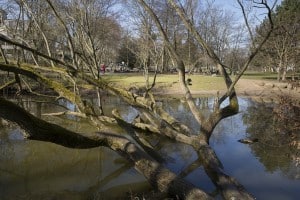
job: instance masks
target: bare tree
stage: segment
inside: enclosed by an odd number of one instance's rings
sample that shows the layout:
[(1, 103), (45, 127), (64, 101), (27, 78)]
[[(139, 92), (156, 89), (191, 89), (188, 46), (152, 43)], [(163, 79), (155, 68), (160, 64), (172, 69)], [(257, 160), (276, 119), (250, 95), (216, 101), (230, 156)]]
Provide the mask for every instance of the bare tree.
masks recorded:
[[(274, 23), (275, 29), (266, 45), (263, 50), (260, 54), (262, 59), (258, 60), (258, 63), (264, 64), (266, 60), (270, 62), (266, 64), (272, 65), (277, 67), (277, 73), (278, 71), (277, 80), (280, 81), (286, 81), (287, 77), (287, 71), (291, 71), (293, 76), (295, 73), (297, 60), (299, 52), (297, 50), (297, 43), (299, 40), (299, 1), (283, 1), (281, 5), (277, 7), (276, 11), (273, 12), (274, 18)], [(260, 41), (261, 35), (265, 34), (266, 30), (265, 30), (268, 25), (268, 21), (264, 20), (262, 24), (257, 28), (257, 35), (255, 39)]]
[[(92, 74), (94, 78), (100, 79), (100, 66), (105, 63), (108, 65), (114, 59), (115, 55), (114, 48), (115, 50), (120, 36), (118, 35), (120, 27), (119, 26), (110, 15), (114, 15), (109, 9), (116, 3), (113, 1), (85, 1), (79, 0), (71, 2), (69, 5), (66, 5), (67, 17), (73, 25), (72, 32), (74, 32), (74, 36), (73, 38), (76, 49), (76, 53), (78, 54), (79, 60), (82, 64), (82, 70), (88, 70)], [(103, 114), (101, 99), (101, 92), (99, 88), (97, 91), (98, 101), (98, 105), (100, 109), (101, 114)]]
[[(218, 56), (213, 50), (205, 41), (197, 30), (180, 5), (172, 0), (167, 0), (176, 11), (184, 23), (186, 27), (194, 36), (198, 42), (205, 50), (207, 54), (216, 65), (224, 78), (224, 81), (228, 89), (227, 93), (222, 96), (216, 104), (214, 112), (206, 119), (201, 112), (198, 111), (192, 99), (192, 96), (185, 82), (185, 66), (183, 61), (176, 51), (176, 47), (171, 44), (169, 39), (161, 24), (159, 19), (151, 7), (143, 0), (139, 0), (139, 2), (152, 17), (156, 24), (162, 36), (165, 41), (170, 52), (177, 65), (177, 69), (179, 73), (179, 80), (182, 88), (185, 93), (185, 96), (191, 111), (197, 120), (201, 125), (200, 133), (197, 140), (200, 141), (200, 146), (197, 147), (206, 153), (198, 155), (207, 155), (209, 151), (213, 151), (207, 146), (214, 127), (219, 123), (219, 121), (238, 112), (238, 102), (234, 87), (237, 82), (243, 73), (248, 67), (251, 61), (267, 40), (273, 28), (271, 18), (271, 8), (263, 1), (257, 4), (267, 9), (269, 18), (271, 22), (270, 30), (262, 42), (255, 49), (249, 57), (247, 61), (243, 66), (242, 73), (237, 76), (233, 82), (225, 70), (226, 67)], [(214, 163), (214, 167), (210, 166), (216, 174), (220, 174), (219, 178), (225, 175), (221, 171), (222, 167), (216, 162), (217, 158), (214, 153), (210, 153), (211, 157), (202, 159), (207, 161), (207, 163)], [(223, 196), (228, 198), (231, 196), (237, 196), (241, 195), (240, 198), (252, 198), (247, 193), (239, 192), (235, 193), (238, 189), (233, 194), (223, 187)], [(225, 108), (220, 108), (221, 103), (229, 97), (229, 103)], [(238, 188), (238, 186), (230, 179), (226, 179), (228, 185), (232, 185)], [(222, 184), (215, 179), (214, 183), (222, 188)], [(243, 5), (240, 2), (240, 4), (243, 9)], [(246, 15), (244, 20), (247, 20)]]
[[(266, 9), (271, 25), (262, 42), (255, 46), (241, 69), (241, 73), (232, 80), (226, 71), (227, 67), (219, 56), (198, 31), (180, 1), (167, 0), (167, 5), (174, 15), (173, 21), (180, 21), (181, 27), (171, 34), (165, 29), (156, 9), (143, 0), (137, 0), (142, 9), (149, 15), (166, 47), (172, 60), (178, 71), (180, 87), (184, 92), (187, 103), (193, 115), (200, 126), (200, 130), (195, 133), (188, 127), (171, 116), (158, 104), (152, 99), (146, 98), (114, 86), (92, 74), (81, 72), (79, 65), (80, 57), (76, 50), (77, 42), (70, 27), (75, 28), (74, 24), (66, 24), (68, 17), (64, 17), (50, 1), (46, 0), (58, 21), (64, 29), (70, 49), (73, 53), (72, 62), (66, 62), (52, 57), (13, 39), (0, 35), (0, 40), (15, 46), (42, 58), (55, 62), (58, 66), (49, 68), (27, 64), (0, 63), (0, 70), (23, 75), (53, 90), (57, 98), (65, 98), (77, 106), (76, 112), (78, 116), (85, 117), (99, 129), (100, 133), (75, 133), (53, 124), (44, 121), (33, 116), (14, 104), (2, 98), (0, 100), (0, 116), (6, 119), (17, 123), (28, 132), (28, 139), (51, 142), (71, 148), (90, 148), (98, 146), (105, 146), (119, 153), (133, 163), (135, 168), (142, 173), (154, 188), (173, 197), (183, 199), (212, 199), (208, 194), (183, 179), (183, 177), (194, 169), (192, 165), (188, 167), (178, 176), (171, 172), (159, 163), (154, 148), (135, 133), (129, 133), (135, 141), (131, 141), (120, 134), (106, 132), (101, 130), (105, 125), (118, 126), (125, 131), (128, 126), (134, 129), (149, 131), (192, 146), (198, 154), (206, 172), (221, 193), (224, 199), (254, 199), (237, 180), (225, 173), (222, 165), (214, 151), (208, 143), (215, 127), (222, 119), (236, 114), (239, 110), (238, 98), (234, 87), (253, 59), (267, 40), (272, 30), (271, 9), (265, 0), (254, 4)], [(216, 101), (214, 110), (207, 117), (196, 107), (191, 91), (186, 83), (185, 62), (177, 48), (184, 32), (188, 32), (211, 60), (217, 67), (221, 74), (228, 91)], [(98, 115), (93, 106), (84, 101), (79, 90), (73, 92), (65, 86), (67, 80), (63, 81), (47, 78), (44, 74), (49, 72), (69, 77), (74, 84), (83, 83), (115, 94), (136, 108), (139, 112), (140, 121), (136, 120), (130, 124), (120, 117), (117, 111), (113, 112), (114, 118)], [(96, 61), (95, 49), (92, 47), (97, 43), (88, 39), (81, 49), (89, 48), (93, 50), (85, 52), (90, 61), (86, 63), (87, 69), (95, 67)], [(92, 36), (92, 32), (80, 32), (79, 40)], [(224, 107), (220, 107), (226, 99), (230, 99)], [(248, 18), (244, 14), (246, 22)], [(242, 9), (243, 4), (239, 1)]]

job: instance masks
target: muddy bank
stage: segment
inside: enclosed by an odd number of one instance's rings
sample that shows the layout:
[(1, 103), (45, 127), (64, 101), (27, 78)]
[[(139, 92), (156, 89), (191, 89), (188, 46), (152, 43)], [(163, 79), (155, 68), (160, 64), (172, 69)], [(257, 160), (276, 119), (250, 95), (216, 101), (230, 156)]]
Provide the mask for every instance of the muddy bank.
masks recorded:
[[(289, 96), (294, 99), (296, 104), (300, 105), (300, 88), (299, 83), (285, 83), (273, 81), (256, 80), (246, 79), (241, 79), (236, 86), (236, 91), (239, 97), (247, 97), (251, 98), (256, 101), (261, 102), (267, 102), (265, 103), (273, 102), (278, 103), (281, 96)], [(160, 96), (175, 96), (182, 97), (183, 93), (180, 88), (173, 85), (166, 86), (160, 86), (153, 90), (153, 93)], [(192, 94), (198, 96), (220, 96), (227, 91), (223, 90), (191, 90)]]

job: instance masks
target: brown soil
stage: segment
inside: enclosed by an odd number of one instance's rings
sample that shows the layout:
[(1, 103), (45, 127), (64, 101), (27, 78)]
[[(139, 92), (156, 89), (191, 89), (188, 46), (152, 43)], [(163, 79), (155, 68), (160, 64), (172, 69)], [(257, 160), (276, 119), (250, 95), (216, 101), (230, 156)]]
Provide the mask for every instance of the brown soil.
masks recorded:
[[(278, 102), (279, 97), (288, 95), (293, 98), (300, 104), (300, 88), (298, 82), (298, 88), (295, 84), (285, 83), (280, 83), (276, 81), (257, 80), (247, 79), (240, 79), (235, 88), (238, 95), (239, 96), (252, 98), (257, 101), (264, 102)], [(160, 92), (157, 92), (157, 94), (162, 95), (183, 95), (182, 91), (178, 88), (178, 84), (176, 87), (174, 86), (167, 87), (162, 90), (160, 88)], [(214, 95), (216, 96), (218, 92), (220, 96), (227, 91), (207, 90), (191, 90), (192, 94), (195, 95), (205, 96), (210, 95)]]
[(280, 83), (276, 81), (255, 80), (247, 79), (242, 79), (237, 83), (236, 90), (239, 95), (252, 97), (262, 101), (270, 101), (275, 100), (275, 101), (281, 96), (289, 96), (293, 98), (298, 101), (300, 100), (300, 90), (299, 83), (295, 84), (287, 83)]

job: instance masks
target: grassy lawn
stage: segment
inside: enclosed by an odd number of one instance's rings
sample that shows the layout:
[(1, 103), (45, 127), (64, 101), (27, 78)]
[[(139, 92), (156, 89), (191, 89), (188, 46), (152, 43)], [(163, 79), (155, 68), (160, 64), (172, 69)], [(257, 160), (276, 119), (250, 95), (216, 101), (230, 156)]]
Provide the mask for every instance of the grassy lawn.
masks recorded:
[[(192, 78), (192, 84), (190, 87), (191, 90), (221, 90), (225, 89), (223, 78), (219, 76), (215, 77), (196, 74), (190, 75), (186, 74), (186, 78)], [(145, 80), (144, 76), (140, 73), (110, 73), (101, 77), (106, 80), (112, 83), (114, 83), (121, 87), (128, 88), (132, 86), (136, 86), (140, 87), (145, 85)], [(178, 74), (158, 74), (156, 81), (156, 87), (163, 86), (163, 87), (178, 86)], [(271, 81), (277, 81), (277, 73), (273, 73), (251, 72), (246, 72), (242, 77), (242, 79), (262, 80)], [(151, 76), (149, 81), (153, 81), (153, 76)], [(287, 77), (290, 77), (289, 73)], [(234, 76), (231, 77), (234, 79)]]
[[(249, 71), (245, 73), (242, 78), (248, 79), (265, 80), (277, 80), (277, 73), (273, 72), (275, 73), (267, 72), (268, 73), (256, 72)], [(287, 74), (287, 79), (290, 80), (292, 76), (292, 74), (293, 73), (289, 72)], [(296, 77), (300, 78), (300, 73), (296, 73), (295, 76)]]
[(277, 80), (277, 73), (273, 73), (269, 72), (265, 73), (259, 72), (245, 72), (245, 74), (241, 77), (244, 78), (248, 79), (263, 80)]
[[(222, 77), (216, 77), (200, 75), (187, 75), (187, 78), (191, 78), (192, 80), (192, 84), (190, 87), (191, 90), (197, 89), (198, 90), (207, 90), (209, 89), (214, 90), (218, 90), (225, 89), (224, 83)], [(127, 88), (133, 85), (140, 86), (144, 86), (145, 84), (145, 79), (143, 75), (141, 74), (127, 74), (123, 73), (125, 74), (110, 74), (103, 76), (102, 77), (110, 82), (114, 83), (120, 86)], [(176, 74), (159, 74), (157, 77), (156, 82), (157, 86), (165, 86), (178, 85), (178, 75)], [(151, 76), (150, 81), (154, 80), (153, 79), (153, 76)]]
[[(141, 87), (145, 86), (145, 79), (142, 73), (107, 73), (101, 77), (104, 79), (121, 87), (125, 88), (129, 88), (133, 86)], [(190, 75), (186, 74), (186, 78), (192, 78), (192, 85), (188, 87), (192, 90), (226, 90), (223, 78), (219, 76), (214, 77), (214, 76), (195, 74)], [(156, 81), (156, 85), (155, 88), (159, 88), (161, 87), (173, 89), (179, 89), (178, 76), (175, 72), (174, 74), (158, 74)], [(242, 77), (242, 79), (262, 80), (269, 81), (277, 81), (277, 73), (265, 73), (259, 72), (247, 71)], [(0, 72), (0, 79), (3, 79), (2, 76), (7, 76), (7, 72)], [(150, 83), (152, 83), (153, 77), (151, 74), (150, 79)], [(300, 73), (297, 74), (298, 80), (300, 77)], [(290, 78), (292, 74), (288, 74), (288, 78)], [(234, 79), (234, 76), (231, 77)]]

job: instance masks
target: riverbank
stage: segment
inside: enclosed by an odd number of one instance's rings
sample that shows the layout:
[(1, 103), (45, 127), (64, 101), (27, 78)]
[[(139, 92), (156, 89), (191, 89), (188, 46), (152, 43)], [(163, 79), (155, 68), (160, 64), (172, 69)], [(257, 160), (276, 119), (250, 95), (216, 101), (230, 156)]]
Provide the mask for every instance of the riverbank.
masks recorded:
[[(260, 102), (278, 102), (280, 96), (289, 96), (295, 99), (296, 103), (300, 105), (300, 89), (299, 82), (297, 86), (296, 82), (288, 82), (282, 83), (268, 77), (252, 77), (251, 78), (243, 77), (240, 79), (235, 87), (238, 96), (244, 97), (248, 97)], [(189, 86), (191, 93), (196, 96), (220, 96), (226, 92), (226, 88), (222, 77), (217, 77), (198, 75), (190, 75), (187, 77), (192, 80)], [(170, 95), (179, 97), (184, 95), (179, 84), (178, 77), (177, 75), (158, 75), (156, 80), (156, 84), (152, 91), (155, 95), (163, 96)], [(134, 91), (139, 89), (137, 88), (145, 87), (145, 78), (141, 75), (134, 75), (122, 76), (108, 75), (107, 77), (103, 77), (112, 83), (129, 90)], [(150, 82), (151, 84), (151, 77)]]
[[(280, 83), (276, 81), (259, 80), (247, 79), (240, 79), (235, 88), (238, 95), (244, 97), (248, 97), (260, 102), (278, 102), (280, 96), (289, 96), (296, 100), (297, 103), (300, 104), (300, 87), (289, 83)], [(212, 89), (201, 89), (197, 90), (196, 88), (191, 88), (191, 92), (193, 95), (208, 96), (206, 95), (220, 96), (226, 92), (226, 88), (218, 89), (210, 88)], [(166, 88), (161, 87), (158, 89), (154, 89), (154, 93), (158, 95), (183, 95), (183, 93), (180, 89), (179, 84), (175, 84)]]

